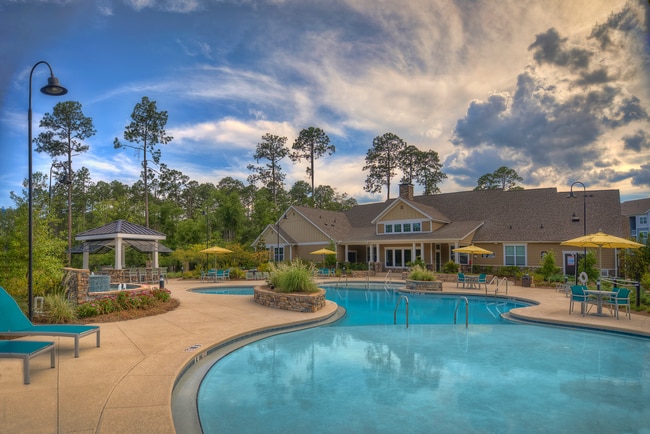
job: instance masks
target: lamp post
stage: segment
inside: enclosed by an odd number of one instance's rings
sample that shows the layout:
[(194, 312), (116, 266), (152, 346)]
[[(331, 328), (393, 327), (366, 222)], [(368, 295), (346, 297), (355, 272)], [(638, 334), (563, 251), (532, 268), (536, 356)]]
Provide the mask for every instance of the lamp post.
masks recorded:
[[(586, 197), (587, 199), (586, 186), (582, 182), (576, 181), (571, 184), (570, 189), (570, 193), (566, 198), (577, 198), (573, 191), (574, 185), (578, 184), (583, 187), (583, 236), (587, 236), (586, 213)], [(585, 274), (587, 271), (587, 263), (586, 259), (587, 251), (586, 247), (584, 247), (584, 254), (583, 258), (584, 264), (584, 268)], [(577, 260), (575, 266), (577, 271), (578, 265)], [(576, 270), (576, 285), (577, 283), (577, 276), (578, 274)]]
[(67, 89), (61, 86), (58, 80), (53, 74), (51, 66), (46, 61), (39, 61), (31, 68), (29, 79), (28, 120), (28, 258), (28, 312), (30, 321), (33, 320), (33, 199), (32, 144), (32, 77), (37, 65), (46, 64), (50, 71), (50, 76), (48, 79), (48, 84), (40, 89), (42, 93), (52, 96), (61, 96), (67, 94)]

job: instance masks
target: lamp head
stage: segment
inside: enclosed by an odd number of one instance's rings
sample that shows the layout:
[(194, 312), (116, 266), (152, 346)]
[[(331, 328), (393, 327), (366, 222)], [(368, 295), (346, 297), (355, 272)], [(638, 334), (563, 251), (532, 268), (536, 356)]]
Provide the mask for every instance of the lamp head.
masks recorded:
[(41, 88), (41, 92), (47, 95), (54, 96), (61, 96), (67, 94), (68, 90), (65, 87), (61, 86), (58, 79), (52, 75), (52, 76), (48, 78), (48, 84)]

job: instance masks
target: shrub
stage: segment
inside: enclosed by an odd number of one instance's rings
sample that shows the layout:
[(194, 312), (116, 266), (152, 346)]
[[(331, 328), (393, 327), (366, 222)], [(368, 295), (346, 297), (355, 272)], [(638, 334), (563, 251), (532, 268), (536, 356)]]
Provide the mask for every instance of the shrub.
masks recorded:
[(447, 274), (451, 274), (458, 273), (459, 269), (459, 264), (456, 263), (452, 261), (449, 261), (443, 265), (443, 272)]
[(75, 320), (76, 318), (75, 310), (72, 305), (63, 294), (51, 294), (44, 297), (44, 308), (46, 312), (46, 321), (54, 324), (71, 322)]
[(318, 288), (313, 278), (313, 271), (312, 267), (298, 261), (287, 264), (277, 264), (274, 271), (271, 272), (270, 279), (270, 283), (276, 292), (288, 293), (297, 292), (317, 292)]
[(551, 281), (551, 276), (557, 275), (561, 273), (561, 269), (558, 267), (556, 265), (554, 252), (551, 250), (544, 255), (542, 263), (542, 267), (539, 269), (539, 273), (544, 277), (544, 280)]
[(411, 268), (407, 278), (410, 280), (427, 281), (436, 281), (436, 274), (419, 265), (416, 265)]

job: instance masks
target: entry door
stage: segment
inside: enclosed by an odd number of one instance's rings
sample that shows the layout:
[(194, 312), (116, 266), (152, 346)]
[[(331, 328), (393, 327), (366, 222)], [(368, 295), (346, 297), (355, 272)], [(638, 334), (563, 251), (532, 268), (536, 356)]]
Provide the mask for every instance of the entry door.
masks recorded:
[(580, 261), (584, 257), (584, 253), (572, 252), (564, 252), (564, 271), (566, 275), (575, 276), (580, 273), (577, 269), (579, 265)]

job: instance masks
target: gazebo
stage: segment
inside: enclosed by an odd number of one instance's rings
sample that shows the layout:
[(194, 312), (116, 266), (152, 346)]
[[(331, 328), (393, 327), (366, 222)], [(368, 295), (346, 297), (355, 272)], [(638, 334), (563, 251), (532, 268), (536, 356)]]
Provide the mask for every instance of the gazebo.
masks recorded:
[(168, 253), (173, 251), (159, 242), (167, 238), (165, 234), (125, 220), (118, 220), (103, 226), (80, 233), (74, 238), (82, 243), (72, 248), (71, 253), (83, 253), (83, 269), (89, 269), (89, 253), (104, 253), (114, 248), (115, 254), (115, 269), (120, 270), (124, 268), (125, 249), (129, 246), (143, 253), (153, 253), (153, 267), (158, 269), (158, 253)]

